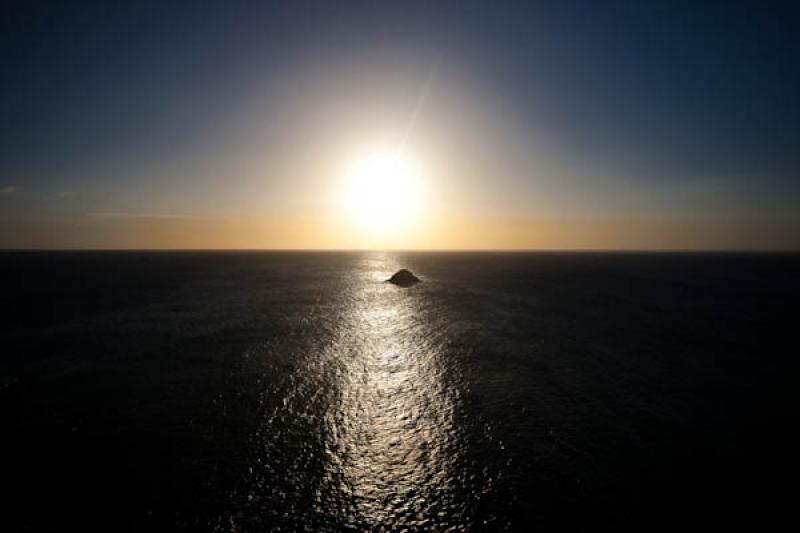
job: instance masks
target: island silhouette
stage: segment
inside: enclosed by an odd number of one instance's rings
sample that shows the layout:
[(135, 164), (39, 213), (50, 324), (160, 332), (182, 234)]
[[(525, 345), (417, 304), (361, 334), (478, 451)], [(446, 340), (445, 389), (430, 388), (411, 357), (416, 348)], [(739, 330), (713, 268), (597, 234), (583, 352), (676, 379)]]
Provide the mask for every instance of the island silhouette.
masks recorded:
[(406, 269), (400, 269), (386, 281), (395, 285), (402, 287), (409, 287), (421, 281), (420, 279), (416, 277), (413, 273)]

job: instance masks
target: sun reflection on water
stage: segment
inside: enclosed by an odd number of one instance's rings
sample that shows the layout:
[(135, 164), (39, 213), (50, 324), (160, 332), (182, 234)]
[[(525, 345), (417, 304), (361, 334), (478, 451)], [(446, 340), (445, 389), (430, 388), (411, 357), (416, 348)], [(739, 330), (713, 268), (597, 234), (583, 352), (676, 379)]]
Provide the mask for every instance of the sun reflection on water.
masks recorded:
[(426, 282), (405, 290), (384, 282), (399, 267), (393, 255), (367, 254), (320, 293), (304, 293), (307, 303), (302, 317), (287, 317), (282, 334), (255, 349), (249, 359), (264, 378), (258, 394), (262, 421), (251, 438), (253, 454), (249, 457), (241, 492), (237, 492), (229, 530), (311, 530), (315, 531), (366, 530), (460, 530), (472, 528), (479, 502), (491, 488), (494, 475), (486, 470), (487, 458), (475, 458), (476, 437), (484, 450), (489, 448), (481, 419), (465, 415), (465, 401), (469, 393), (469, 381), (464, 374), (463, 360), (454, 349), (454, 318), (436, 295), (434, 282)]
[[(452, 415), (457, 393), (442, 380), (441, 338), (426, 326), (425, 311), (417, 294), (386, 284), (375, 283), (371, 275), (353, 293), (339, 339), (328, 348), (337, 368), (336, 395), (324, 417), (326, 465), (317, 493), (318, 512), (335, 513), (338, 523), (362, 526), (421, 527), (431, 524), (449, 498), (450, 482), (453, 477), (451, 448), (456, 434)], [(390, 271), (385, 263), (380, 262), (380, 273)]]

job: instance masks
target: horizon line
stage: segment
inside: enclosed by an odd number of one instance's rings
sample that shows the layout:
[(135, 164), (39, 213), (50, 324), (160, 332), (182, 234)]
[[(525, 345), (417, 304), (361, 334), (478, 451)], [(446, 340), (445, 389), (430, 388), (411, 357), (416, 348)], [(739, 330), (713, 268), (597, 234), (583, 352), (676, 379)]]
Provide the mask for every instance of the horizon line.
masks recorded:
[(404, 253), (624, 253), (764, 253), (800, 253), (800, 248), (651, 248), (511, 248), (469, 248), (457, 249), (443, 248), (439, 249), (433, 248), (382, 249), (378, 248), (334, 248), (79, 248), (0, 248), (0, 253), (29, 252), (147, 252), (151, 253), (200, 252), (232, 253), (243, 252), (290, 253), (357, 253), (361, 252)]

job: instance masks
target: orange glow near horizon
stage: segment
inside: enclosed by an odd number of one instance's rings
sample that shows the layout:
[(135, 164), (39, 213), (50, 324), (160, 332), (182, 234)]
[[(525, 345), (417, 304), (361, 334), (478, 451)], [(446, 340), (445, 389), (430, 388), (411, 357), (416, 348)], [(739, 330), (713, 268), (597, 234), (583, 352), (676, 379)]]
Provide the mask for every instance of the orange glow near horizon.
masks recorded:
[[(404, 127), (417, 96), (396, 96), (386, 86), (402, 86), (402, 77), (378, 68), (380, 82), (360, 77), (334, 91), (288, 94), (270, 104), (283, 112), (268, 122), (265, 110), (254, 110), (218, 152), (175, 155), (168, 166), (147, 158), (108, 169), (107, 174), (138, 177), (114, 182), (106, 180), (105, 169), (88, 169), (83, 186), (63, 185), (64, 193), (55, 195), (21, 187), (6, 187), (0, 196), (0, 249), (159, 249), (480, 250), (648, 250), (783, 249), (800, 247), (800, 227), (790, 190), (766, 183), (782, 194), (758, 195), (761, 181), (751, 177), (710, 177), (672, 182), (611, 175), (564, 165), (572, 154), (552, 146), (532, 128), (521, 124), (499, 103), (441, 77), (409, 136)], [(769, 214), (748, 204), (751, 197), (770, 205)], [(323, 74), (311, 87), (327, 87), (330, 76)], [(38, 210), (24, 210), (38, 201)]]

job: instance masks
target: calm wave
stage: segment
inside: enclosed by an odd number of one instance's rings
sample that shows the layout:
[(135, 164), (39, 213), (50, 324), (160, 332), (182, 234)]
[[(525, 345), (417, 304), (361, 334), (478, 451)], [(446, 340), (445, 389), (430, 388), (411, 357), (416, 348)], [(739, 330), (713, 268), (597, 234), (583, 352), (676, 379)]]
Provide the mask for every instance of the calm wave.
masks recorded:
[[(0, 386), (4, 472), (13, 492), (4, 521), (13, 530), (151, 530), (246, 531), (279, 530), (488, 530), (649, 528), (688, 523), (714, 525), (764, 519), (763, 510), (787, 500), (776, 473), (793, 454), (786, 422), (794, 417), (794, 303), (800, 295), (800, 256), (787, 254), (432, 254), (370, 253), (3, 253), (0, 257), (3, 278), (12, 282), (1, 298), (6, 311)], [(407, 290), (382, 282), (404, 266), (424, 280)]]

